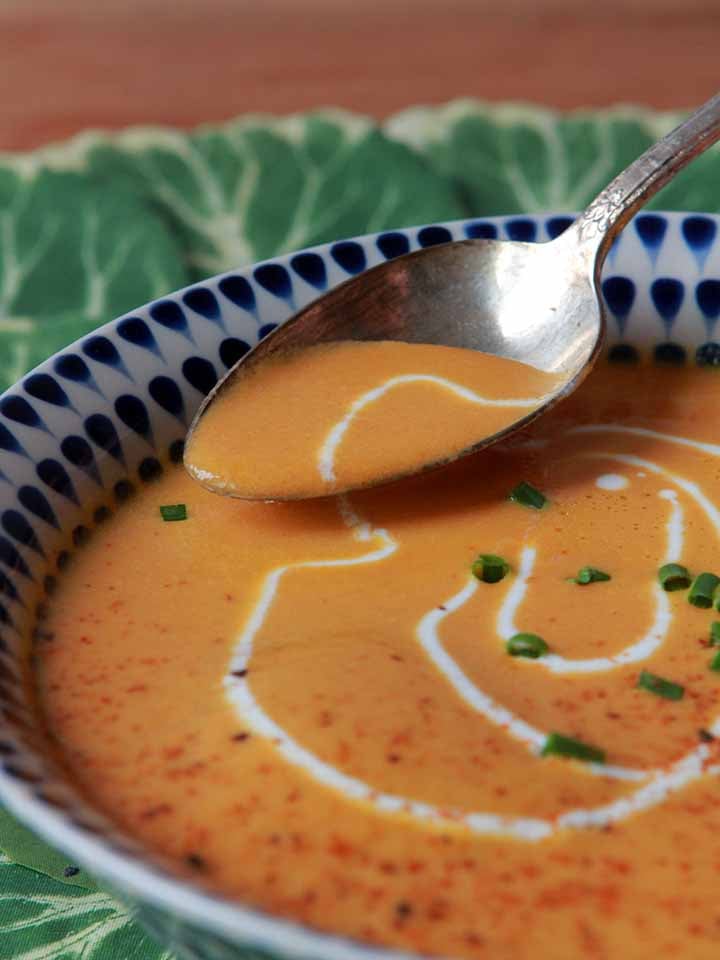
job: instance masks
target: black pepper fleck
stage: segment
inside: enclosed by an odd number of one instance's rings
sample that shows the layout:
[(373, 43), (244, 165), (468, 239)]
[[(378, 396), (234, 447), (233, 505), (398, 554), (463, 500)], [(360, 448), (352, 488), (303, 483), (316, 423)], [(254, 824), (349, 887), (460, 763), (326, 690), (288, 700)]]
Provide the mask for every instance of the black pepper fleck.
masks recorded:
[(67, 878), (73, 877), (77, 875), (81, 872), (79, 867), (73, 865), (69, 865), (63, 869), (63, 876)]
[(711, 732), (705, 729), (700, 729), (698, 732), (699, 739), (703, 742), (707, 743), (714, 742), (716, 738)]
[(246, 669), (237, 670), (231, 671), (231, 675), (234, 677), (242, 678), (246, 676), (249, 670)]
[(187, 864), (195, 869), (201, 870), (206, 867), (206, 861), (202, 856), (193, 852), (186, 855), (185, 860)]
[(250, 734), (246, 732), (241, 732), (233, 735), (231, 739), (235, 742), (243, 742), (249, 739)]

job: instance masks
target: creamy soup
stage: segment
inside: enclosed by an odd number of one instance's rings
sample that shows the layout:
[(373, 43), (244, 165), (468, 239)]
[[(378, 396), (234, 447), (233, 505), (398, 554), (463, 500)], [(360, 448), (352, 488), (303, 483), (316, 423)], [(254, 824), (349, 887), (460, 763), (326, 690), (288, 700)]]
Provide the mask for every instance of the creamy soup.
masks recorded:
[(419, 466), (447, 459), (531, 413), (555, 390), (558, 378), (521, 363), (466, 349), (387, 341), (375, 342), (344, 341), (322, 344), (271, 359), (224, 387), (202, 418), (186, 449), (186, 466), (205, 485), (239, 497), (267, 499), (318, 496), (367, 485), (371, 482), (413, 471)]
[[(78, 551), (53, 600), (37, 651), (40, 701), (65, 763), (89, 798), (133, 834), (209, 888), (265, 910), (362, 941), (447, 956), (563, 960), (716, 959), (720, 948), (720, 671), (713, 604), (716, 573), (720, 574), (720, 455), (715, 418), (719, 381), (708, 371), (602, 366), (571, 398), (507, 443), (421, 477), (346, 496), (291, 503), (256, 503), (215, 496), (175, 467), (139, 492)], [(400, 385), (451, 430), (457, 419), (475, 427), (476, 409), (465, 396), (428, 382)], [(372, 407), (374, 429), (398, 409), (390, 393)], [(369, 435), (359, 430), (344, 441), (359, 446)], [(508, 389), (520, 397), (523, 380)]]

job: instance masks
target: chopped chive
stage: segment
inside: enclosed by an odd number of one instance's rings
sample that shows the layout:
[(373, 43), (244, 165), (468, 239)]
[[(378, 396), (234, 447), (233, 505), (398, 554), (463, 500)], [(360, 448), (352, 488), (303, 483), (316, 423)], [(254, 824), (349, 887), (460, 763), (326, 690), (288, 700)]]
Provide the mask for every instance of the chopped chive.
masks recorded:
[(720, 650), (715, 655), (713, 659), (710, 664), (710, 669), (716, 672), (720, 672)]
[(710, 642), (711, 646), (720, 646), (720, 621), (716, 621), (711, 624), (710, 631)]
[(669, 563), (659, 567), (658, 575), (659, 582), (663, 589), (669, 592), (689, 588), (691, 584), (691, 577), (689, 571), (685, 566), (675, 563)]
[(530, 633), (518, 633), (507, 640), (506, 649), (510, 656), (537, 659), (546, 654), (550, 650), (547, 644), (540, 636)]
[(637, 687), (669, 700), (678, 701), (682, 699), (685, 691), (683, 686), (646, 671), (642, 671), (637, 682)]
[(602, 582), (611, 580), (611, 576), (603, 571), (593, 567), (585, 566), (579, 570), (577, 576), (573, 578), (569, 578), (570, 582), (573, 582), (579, 585), (586, 585), (595, 582)]
[(547, 502), (547, 498), (538, 490), (530, 484), (525, 481), (521, 481), (517, 486), (512, 489), (509, 495), (509, 499), (524, 506), (537, 510), (543, 509)]
[(541, 752), (542, 757), (553, 755), (571, 758), (586, 762), (604, 764), (606, 759), (604, 751), (562, 734), (552, 732), (548, 736)]
[(500, 556), (488, 554), (480, 554), (472, 564), (472, 574), (479, 580), (488, 583), (495, 583), (500, 581), (507, 575), (510, 570), (509, 564)]
[(187, 519), (187, 509), (185, 504), (177, 504), (173, 505), (163, 505), (159, 508), (162, 519), (166, 522), (177, 521), (183, 521)]
[(693, 582), (688, 595), (688, 602), (697, 607), (705, 609), (711, 608), (713, 604), (714, 593), (720, 582), (720, 578), (713, 573), (703, 572), (696, 576)]

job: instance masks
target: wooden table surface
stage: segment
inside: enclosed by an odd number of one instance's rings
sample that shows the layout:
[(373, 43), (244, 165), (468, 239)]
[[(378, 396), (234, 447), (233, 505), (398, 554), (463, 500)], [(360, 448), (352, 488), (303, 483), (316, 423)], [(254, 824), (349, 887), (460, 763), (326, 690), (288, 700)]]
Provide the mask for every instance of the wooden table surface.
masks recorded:
[(0, 149), (22, 150), (64, 137), (87, 127), (115, 128), (137, 123), (159, 123), (186, 127), (247, 112), (285, 113), (323, 105), (339, 106), (381, 117), (414, 103), (438, 103), (463, 95), (490, 100), (519, 99), (565, 108), (594, 107), (621, 102), (645, 103), (660, 108), (680, 108), (699, 103), (719, 86), (720, 0), (375, 0), (0, 0)]

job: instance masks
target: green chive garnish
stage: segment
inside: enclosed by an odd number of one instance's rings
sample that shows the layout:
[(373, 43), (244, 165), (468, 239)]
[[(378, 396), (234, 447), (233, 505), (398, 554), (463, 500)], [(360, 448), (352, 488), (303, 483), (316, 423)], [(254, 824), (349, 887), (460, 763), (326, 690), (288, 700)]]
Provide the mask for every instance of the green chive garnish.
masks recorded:
[(718, 651), (713, 659), (710, 664), (710, 669), (716, 672), (720, 672), (720, 651)]
[(510, 570), (509, 564), (500, 556), (488, 554), (480, 554), (472, 564), (472, 574), (479, 580), (488, 583), (495, 583), (501, 580), (507, 575)]
[(546, 654), (550, 650), (547, 644), (540, 636), (530, 633), (518, 633), (511, 637), (506, 644), (506, 650), (510, 656), (537, 659)]
[(538, 490), (529, 483), (522, 481), (510, 492), (509, 499), (524, 506), (537, 510), (543, 509), (547, 502), (547, 498)]
[(677, 563), (669, 563), (660, 567), (658, 574), (659, 582), (663, 589), (669, 592), (688, 588), (691, 584), (691, 577), (687, 568)]
[(602, 750), (561, 734), (553, 732), (548, 735), (541, 753), (542, 757), (553, 755), (571, 758), (585, 762), (603, 764), (605, 763), (605, 752)]
[(576, 577), (570, 578), (570, 582), (573, 582), (579, 585), (586, 585), (595, 582), (602, 582), (611, 580), (611, 576), (603, 571), (593, 567), (585, 566), (580, 569)]
[(678, 701), (682, 699), (685, 691), (683, 686), (658, 676), (647, 671), (642, 671), (638, 680), (637, 687), (669, 700)]
[(696, 576), (693, 582), (688, 595), (688, 602), (697, 607), (707, 609), (712, 607), (714, 595), (716, 589), (720, 583), (720, 578), (712, 573), (704, 572)]
[(720, 621), (716, 621), (711, 624), (710, 631), (710, 640), (711, 646), (720, 646)]
[(185, 504), (177, 504), (173, 505), (163, 505), (159, 508), (162, 519), (166, 522), (177, 521), (183, 521), (187, 519), (187, 509)]

